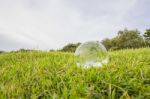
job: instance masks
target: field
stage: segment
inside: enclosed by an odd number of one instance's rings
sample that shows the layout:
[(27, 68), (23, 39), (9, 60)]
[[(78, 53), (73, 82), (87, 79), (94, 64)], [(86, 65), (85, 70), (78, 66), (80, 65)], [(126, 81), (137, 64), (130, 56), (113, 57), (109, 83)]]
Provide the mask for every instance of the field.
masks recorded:
[(30, 51), (32, 52), (22, 52), (4, 53), (0, 54), (0, 99), (41, 99), (45, 98), (52, 99), (61, 99), (59, 98), (68, 99), (110, 99), (150, 99), (150, 48), (142, 48), (140, 49), (131, 49), (109, 52), (110, 58), (110, 62), (102, 67), (96, 68), (90, 68), (86, 69), (77, 67), (72, 53), (54, 52)]

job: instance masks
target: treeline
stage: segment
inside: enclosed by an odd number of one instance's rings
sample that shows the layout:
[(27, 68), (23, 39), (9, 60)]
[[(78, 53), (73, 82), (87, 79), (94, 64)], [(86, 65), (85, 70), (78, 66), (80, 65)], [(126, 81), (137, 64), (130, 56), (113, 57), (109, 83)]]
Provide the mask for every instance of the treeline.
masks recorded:
[(61, 49), (57, 51), (70, 52), (75, 52), (76, 48), (82, 43), (75, 43), (77, 44), (70, 43), (68, 44)]
[(149, 39), (150, 34), (148, 33), (150, 33), (149, 30), (146, 30), (146, 31), (143, 36), (142, 36), (138, 30), (131, 30), (125, 29), (122, 31), (118, 31), (117, 36), (111, 39), (107, 38), (103, 40), (102, 41), (102, 42), (108, 50), (117, 50), (122, 49), (133, 48), (137, 48), (150, 46)]
[[(147, 29), (144, 34), (145, 35), (141, 35), (141, 34), (137, 29), (135, 30), (131, 30), (126, 29), (118, 31), (117, 36), (113, 38), (109, 39), (111, 38), (107, 38), (101, 41), (101, 43), (105, 46), (107, 50), (117, 50), (131, 48), (137, 48), (146, 47), (150, 47), (150, 29)], [(81, 43), (75, 43), (77, 44), (70, 43), (69, 44), (65, 46), (61, 49), (60, 50), (60, 51), (69, 52), (74, 52), (75, 50)]]
[[(14, 53), (23, 52), (30, 52), (37, 51), (39, 50), (27, 49), (21, 48), (21, 49), (14, 51), (10, 51), (10, 53)], [(4, 51), (0, 51), (0, 55), (2, 53), (8, 53)]]
[[(117, 36), (113, 38), (107, 38), (101, 41), (101, 43), (105, 46), (107, 50), (112, 50), (110, 51), (123, 49), (134, 48), (149, 47), (150, 47), (150, 29), (147, 29), (142, 36), (141, 33), (136, 29), (137, 30), (133, 30), (123, 29), (125, 30), (121, 30), (117, 32)], [(71, 43), (68, 44), (61, 49), (57, 50), (54, 50), (52, 49), (48, 51), (55, 51), (70, 52), (75, 52), (76, 48), (82, 43), (75, 43), (77, 44)], [(35, 50), (25, 49), (21, 49), (17, 51), (10, 51), (13, 52), (26, 52), (33, 51)], [(0, 53), (4, 53), (4, 51), (0, 51)]]

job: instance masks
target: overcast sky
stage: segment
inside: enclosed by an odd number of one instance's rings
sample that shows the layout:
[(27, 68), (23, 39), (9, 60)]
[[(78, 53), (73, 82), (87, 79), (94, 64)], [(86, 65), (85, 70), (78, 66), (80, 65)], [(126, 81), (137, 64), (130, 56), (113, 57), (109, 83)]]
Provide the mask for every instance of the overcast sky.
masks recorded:
[(12, 50), (16, 50), (20, 48), (40, 49), (45, 50), (52, 49), (56, 49), (60, 48), (69, 43), (76, 42), (82, 42), (94, 40), (101, 40), (105, 38), (110, 38), (115, 36), (118, 30), (126, 28), (133, 29), (138, 28), (143, 33), (145, 29), (150, 28), (150, 0), (0, 0), (0, 50), (10, 51)]

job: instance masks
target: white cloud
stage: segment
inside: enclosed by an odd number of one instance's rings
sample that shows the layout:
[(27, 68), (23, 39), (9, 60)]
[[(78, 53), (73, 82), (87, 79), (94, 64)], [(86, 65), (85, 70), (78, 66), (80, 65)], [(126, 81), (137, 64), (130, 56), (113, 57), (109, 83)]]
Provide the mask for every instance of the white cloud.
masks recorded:
[[(0, 49), (7, 50), (12, 50), (16, 49), (21, 48), (23, 43), (25, 48), (33, 48), (43, 49), (60, 48), (70, 42), (75, 42), (82, 41), (80, 42), (91, 40), (101, 40), (106, 37), (110, 37), (114, 36), (117, 31), (129, 25), (124, 21), (125, 16), (127, 16), (131, 9), (133, 9), (138, 0), (135, 0), (98, 0), (12, 0), (0, 0), (0, 33), (11, 39), (15, 39), (17, 43), (17, 47), (13, 46), (9, 47), (9, 43), (1, 39), (0, 40), (1, 41), (0, 45)], [(5, 44), (7, 44), (7, 47), (4, 47)]]

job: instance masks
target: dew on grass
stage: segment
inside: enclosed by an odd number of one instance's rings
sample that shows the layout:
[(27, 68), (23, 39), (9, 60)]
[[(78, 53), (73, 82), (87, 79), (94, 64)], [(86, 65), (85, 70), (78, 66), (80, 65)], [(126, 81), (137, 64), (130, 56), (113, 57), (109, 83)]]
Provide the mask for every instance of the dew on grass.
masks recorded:
[(108, 53), (105, 47), (98, 41), (90, 41), (86, 42), (80, 45), (76, 50), (74, 56), (75, 54), (75, 59), (77, 63), (77, 66), (80, 66), (85, 68), (92, 67), (99, 67), (103, 65), (104, 64), (108, 63), (109, 60)]

